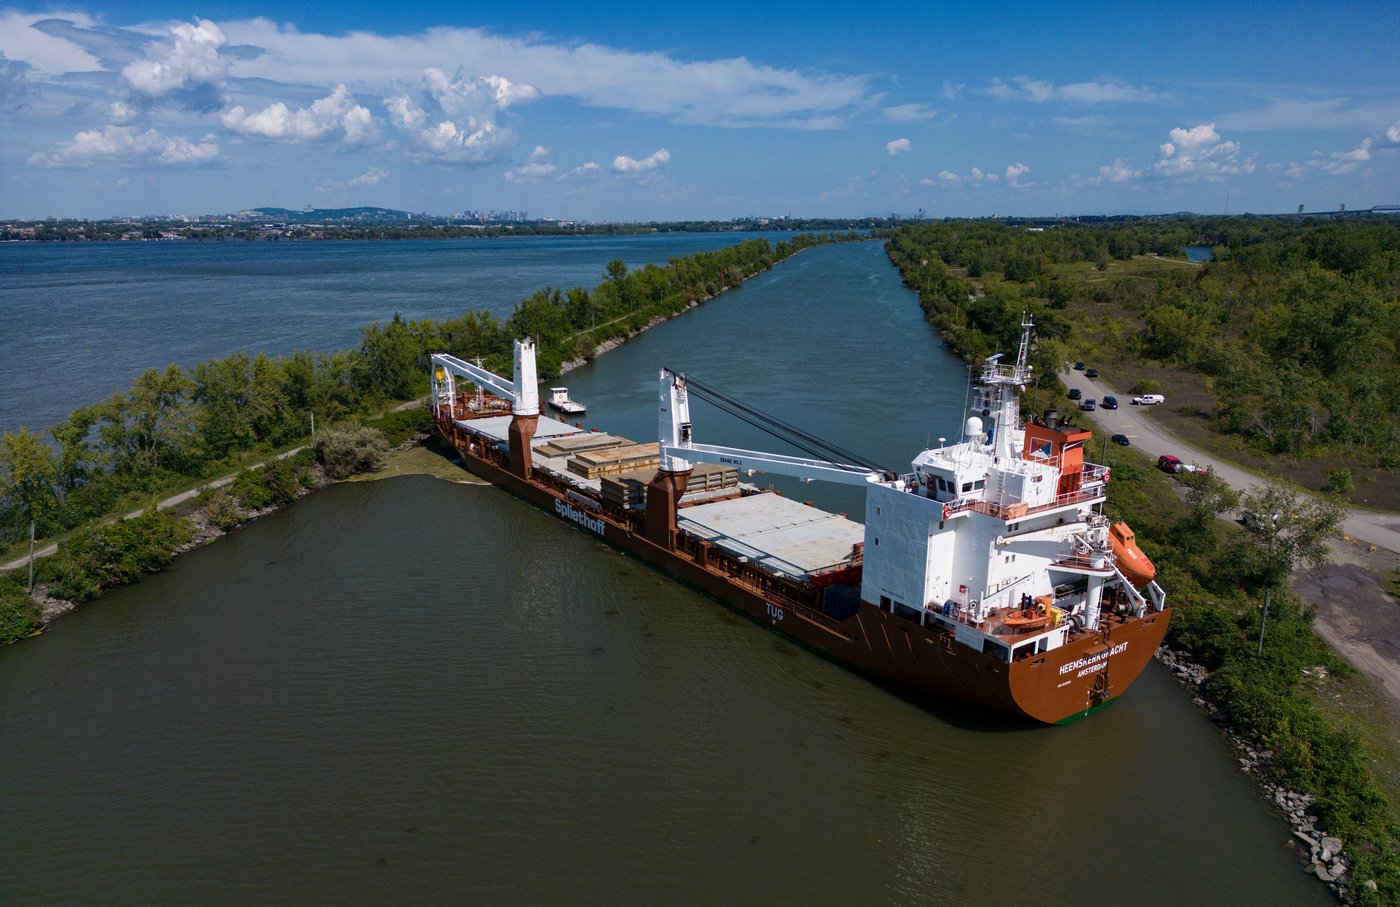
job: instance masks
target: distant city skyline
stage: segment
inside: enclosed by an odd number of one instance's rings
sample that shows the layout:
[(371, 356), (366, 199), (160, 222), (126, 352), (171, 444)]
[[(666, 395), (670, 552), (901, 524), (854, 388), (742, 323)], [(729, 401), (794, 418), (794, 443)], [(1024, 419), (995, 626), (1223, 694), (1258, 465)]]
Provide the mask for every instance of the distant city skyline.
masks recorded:
[(1393, 4), (1003, 4), (990, 11), (965, 5), (894, 3), (872, 7), (721, 3), (674, 9), (619, 1), (604, 7), (548, 2), (520, 5), (306, 3), (290, 8), (259, 2), (60, 2), (0, 9), (0, 219), (234, 212), (249, 207), (380, 207), (442, 215), (465, 210), (528, 210), (535, 217), (597, 221), (726, 220), (744, 216), (853, 217), (924, 212), (929, 217), (1166, 213), (1288, 213), (1400, 203), (1400, 69)]

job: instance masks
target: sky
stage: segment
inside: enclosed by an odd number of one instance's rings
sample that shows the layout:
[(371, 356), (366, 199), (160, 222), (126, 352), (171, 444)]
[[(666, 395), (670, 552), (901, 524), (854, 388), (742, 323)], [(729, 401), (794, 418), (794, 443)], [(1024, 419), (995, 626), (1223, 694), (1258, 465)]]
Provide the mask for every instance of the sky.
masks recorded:
[(1350, 210), (1400, 203), (1400, 11), (1396, 3), (728, 3), (531, 3), (237, 2), (56, 2), (0, 8), (0, 219), (222, 213), (253, 207), (377, 206), (443, 215), (470, 210), (518, 210), (535, 217), (597, 221), (917, 215), (932, 217), (1197, 212), (1202, 214)]

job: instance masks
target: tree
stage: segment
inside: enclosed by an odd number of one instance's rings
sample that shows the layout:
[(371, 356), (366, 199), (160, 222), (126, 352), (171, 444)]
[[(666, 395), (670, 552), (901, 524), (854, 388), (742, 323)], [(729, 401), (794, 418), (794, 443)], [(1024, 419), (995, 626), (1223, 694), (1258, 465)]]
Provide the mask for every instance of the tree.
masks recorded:
[(0, 436), (0, 507), (14, 510), (19, 518), (20, 528), (27, 530), (29, 521), (42, 522), (54, 504), (53, 485), (55, 470), (52, 450), (45, 444), (42, 436), (22, 428), (18, 433), (7, 432)]
[(1241, 496), (1241, 507), (1246, 532), (1252, 543), (1244, 553), (1246, 570), (1265, 590), (1265, 604), (1260, 623), (1259, 651), (1262, 655), (1271, 592), (1286, 581), (1297, 565), (1316, 566), (1328, 562), (1327, 540), (1338, 533), (1344, 517), (1344, 510), (1338, 501), (1313, 497), (1297, 486), (1271, 478), (1261, 490)]

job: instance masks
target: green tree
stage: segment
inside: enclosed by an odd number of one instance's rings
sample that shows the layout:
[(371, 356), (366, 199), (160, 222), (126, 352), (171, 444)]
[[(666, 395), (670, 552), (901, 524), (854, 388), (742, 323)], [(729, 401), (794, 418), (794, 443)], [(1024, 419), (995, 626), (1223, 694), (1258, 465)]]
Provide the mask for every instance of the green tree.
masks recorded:
[(47, 517), (55, 505), (54, 492), (55, 464), (52, 450), (44, 441), (42, 436), (22, 428), (17, 432), (7, 432), (0, 436), (0, 508), (13, 509), (18, 517), (21, 529), (27, 529), (30, 520), (46, 526)]

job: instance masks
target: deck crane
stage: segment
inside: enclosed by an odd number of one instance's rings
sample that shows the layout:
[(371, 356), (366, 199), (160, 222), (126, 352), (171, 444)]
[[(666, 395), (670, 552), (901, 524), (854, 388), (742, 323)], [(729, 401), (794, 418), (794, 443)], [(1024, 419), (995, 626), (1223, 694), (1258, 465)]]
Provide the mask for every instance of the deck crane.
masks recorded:
[(536, 430), (540, 411), (535, 344), (531, 338), (514, 340), (514, 359), (513, 379), (509, 382), (482, 367), (445, 353), (431, 354), (433, 392), (432, 399), (435, 416), (444, 407), (452, 408), (457, 405), (455, 378), (462, 377), (511, 402), (512, 419), (507, 436), (511, 471), (523, 478), (528, 478), (532, 468), (530, 445)]
[(659, 447), (661, 471), (674, 473), (689, 472), (694, 461), (737, 467), (742, 470), (770, 472), (794, 477), (807, 481), (821, 480), (857, 485), (886, 480), (886, 471), (870, 464), (851, 465), (813, 457), (802, 457), (698, 443), (693, 440), (689, 406), (688, 386), (692, 378), (663, 368), (660, 373)]
[[(668, 549), (674, 549), (677, 530), (677, 508), (695, 461), (735, 467), (743, 471), (762, 471), (795, 477), (806, 481), (821, 480), (856, 485), (885, 482), (895, 478), (888, 471), (869, 463), (848, 464), (821, 458), (818, 453), (828, 451), (841, 455), (846, 452), (729, 399), (688, 376), (663, 368), (660, 372), (659, 413), (658, 417), (660, 468), (648, 486), (645, 523), (648, 539)], [(697, 443), (693, 440), (689, 408), (689, 391), (691, 384), (706, 397), (742, 418), (814, 453), (810, 458)], [(861, 459), (850, 454), (846, 459)]]

